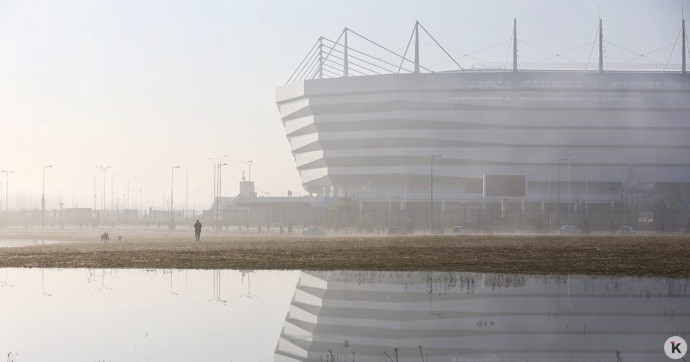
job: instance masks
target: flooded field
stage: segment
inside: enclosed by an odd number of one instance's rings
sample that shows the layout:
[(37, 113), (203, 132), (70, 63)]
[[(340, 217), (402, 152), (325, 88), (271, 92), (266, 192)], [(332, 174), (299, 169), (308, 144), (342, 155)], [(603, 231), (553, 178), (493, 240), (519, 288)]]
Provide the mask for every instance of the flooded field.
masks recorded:
[(300, 272), (275, 272), (222, 270), (218, 271), (55, 269), (0, 269), (0, 352), (0, 356), (15, 356), (13, 361), (270, 361)]
[(64, 243), (64, 241), (54, 240), (30, 239), (0, 239), (0, 248), (13, 248), (17, 247), (38, 246), (49, 245), (61, 243)]
[(556, 276), (451, 272), (201, 270), (152, 269), (36, 269), (0, 268), (0, 335), (0, 354), (15, 362), (43, 360), (60, 361), (478, 361), (516, 360), (565, 361), (664, 361), (663, 343), (675, 334), (688, 339), (690, 320), (690, 279), (567, 275)]

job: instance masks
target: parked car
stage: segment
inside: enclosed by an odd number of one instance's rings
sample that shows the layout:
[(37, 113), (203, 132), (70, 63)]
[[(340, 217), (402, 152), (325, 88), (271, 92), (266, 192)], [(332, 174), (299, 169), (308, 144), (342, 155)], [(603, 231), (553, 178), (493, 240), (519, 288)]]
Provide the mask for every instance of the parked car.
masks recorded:
[(620, 234), (634, 234), (634, 229), (630, 226), (622, 226), (618, 229), (617, 233)]
[(576, 226), (572, 225), (564, 225), (559, 228), (557, 232), (559, 235), (568, 234), (580, 234), (581, 230)]
[(314, 227), (309, 227), (302, 230), (302, 235), (305, 236), (321, 236), (325, 235), (325, 233), (322, 229)]
[(470, 229), (464, 226), (455, 226), (451, 228), (450, 233), (453, 235), (467, 235), (471, 234), (471, 233)]

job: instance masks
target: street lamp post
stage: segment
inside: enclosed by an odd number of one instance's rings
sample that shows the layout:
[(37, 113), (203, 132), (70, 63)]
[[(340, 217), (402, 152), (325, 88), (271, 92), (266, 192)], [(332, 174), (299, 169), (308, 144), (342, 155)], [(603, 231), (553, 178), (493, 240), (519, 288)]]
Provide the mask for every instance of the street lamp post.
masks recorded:
[(115, 176), (119, 176), (119, 174), (114, 174), (116, 175), (111, 175), (111, 211), (114, 210), (115, 210), (115, 198), (114, 194), (115, 194), (114, 182), (114, 178)]
[(573, 158), (574, 160), (574, 155), (571, 155), (571, 156), (567, 158), (568, 162), (568, 195), (569, 193), (568, 200), (568, 222), (570, 225), (571, 221), (571, 216), (572, 202), (573, 202), (572, 198), (571, 185), (571, 162)]
[(185, 220), (187, 215), (188, 207), (188, 203), (189, 177), (188, 168), (186, 168), (186, 182), (185, 201), (185, 207), (183, 213), (183, 220)]
[(171, 169), (171, 189), (170, 200), (171, 198), (170, 207), (170, 225), (172, 229), (174, 226), (174, 212), (173, 201), (174, 181), (174, 170), (178, 168), (180, 168), (179, 164), (178, 166), (172, 166)]
[(588, 163), (585, 163), (585, 215), (587, 218), (588, 214)]
[[(4, 173), (6, 177), (5, 188), (5, 210), (6, 212), (9, 210), (8, 205), (8, 199), (9, 201), (8, 194), (9, 174), (15, 172), (11, 170), (2, 170), (0, 173)], [(1, 190), (0, 190), (1, 193), (3, 191)], [(0, 205), (1, 208), (3, 206), (1, 205)]]
[(52, 167), (52, 165), (45, 165), (43, 166), (42, 179), (42, 188), (41, 209), (41, 229), (43, 230), (44, 226), (44, 222), (45, 204), (45, 170)]
[(96, 185), (96, 173), (94, 173), (93, 176), (93, 208), (94, 214), (97, 209), (97, 204)]
[[(212, 194), (213, 198), (213, 202), (217, 203), (218, 201), (216, 194), (217, 186), (216, 176), (217, 168), (217, 163), (213, 158), (209, 157), (208, 159), (213, 161), (213, 190)], [(213, 205), (212, 203), (211, 208)]]
[(557, 212), (558, 225), (560, 228), (561, 224), (561, 175), (560, 170), (562, 159), (558, 159), (558, 173), (557, 192), (558, 196), (557, 197), (557, 205), (558, 203)]
[(559, 207), (559, 225), (560, 223), (560, 166), (561, 162), (566, 161), (568, 162), (568, 204), (567, 202), (568, 208), (568, 223), (571, 223), (571, 202), (572, 198), (571, 187), (571, 162), (575, 156), (571, 155), (570, 157), (559, 159), (559, 193), (558, 197)]
[(140, 184), (140, 190), (138, 191), (139, 195), (139, 207), (141, 210), (142, 219), (143, 217), (145, 222), (146, 219), (145, 214), (145, 208), (143, 202), (143, 186), (144, 185)]
[(430, 234), (433, 234), (434, 222), (434, 210), (433, 205), (434, 207), (433, 190), (433, 171), (434, 159), (436, 158), (440, 158), (443, 156), (439, 154), (432, 154), (431, 156), (430, 171)]
[[(221, 157), (222, 158), (216, 159), (209, 157), (208, 159), (213, 161), (213, 199), (216, 205), (216, 221), (218, 218), (218, 201), (219, 203), (218, 195), (218, 191), (219, 183), (217, 175), (219, 169), (220, 159), (228, 157), (228, 155), (226, 154)], [(216, 225), (216, 232), (217, 230), (217, 222)]]
[[(390, 227), (391, 217), (391, 198), (392, 180), (392, 176), (390, 170), (389, 173), (388, 178), (389, 178), (387, 194), (388, 202), (387, 224), (387, 227)], [(392, 163), (388, 163), (389, 169), (390, 169), (392, 165)]]
[(344, 196), (348, 199), (347, 210), (347, 216), (346, 214), (347, 220), (347, 224), (349, 227), (352, 221), (352, 204), (354, 200), (349, 198), (348, 190), (349, 172), (348, 173), (349, 167), (354, 166), (353, 164), (346, 164), (345, 167), (345, 185)]
[(345, 167), (345, 179), (344, 196), (347, 197), (348, 197), (348, 182), (349, 176), (348, 169), (353, 165), (349, 164), (346, 164)]
[(222, 197), (222, 166), (225, 166), (229, 164), (227, 163), (219, 163), (218, 166), (218, 197), (216, 201), (216, 230), (218, 233), (220, 224), (219, 223), (219, 203)]
[(106, 176), (106, 171), (114, 166), (112, 165), (104, 166), (100, 165), (95, 167), (99, 169), (103, 172), (103, 182), (102, 203), (102, 210), (105, 215), (106, 203), (105, 205), (105, 200)]

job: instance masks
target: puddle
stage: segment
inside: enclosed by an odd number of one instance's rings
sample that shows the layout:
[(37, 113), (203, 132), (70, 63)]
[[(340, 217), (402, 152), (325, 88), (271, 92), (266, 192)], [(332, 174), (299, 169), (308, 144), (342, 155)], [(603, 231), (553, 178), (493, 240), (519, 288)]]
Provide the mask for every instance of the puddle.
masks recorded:
[(51, 244), (66, 243), (66, 241), (50, 240), (26, 239), (0, 239), (0, 248), (22, 247), (31, 246), (49, 245)]
[(300, 272), (241, 271), (161, 270), (15, 269), (0, 269), (0, 356), (15, 355), (14, 362), (35, 361), (273, 361), (273, 353)]
[(641, 361), (664, 360), (663, 343), (672, 334), (687, 338), (690, 327), (690, 279), (571, 276), (549, 276), (427, 272), (323, 272), (228, 270), (190, 270), (0, 269), (0, 355), (16, 362), (41, 360), (62, 361), (387, 361)]
[(568, 276), (540, 276), (458, 273), (394, 273), (353, 271), (349, 272), (305, 272), (301, 274), (276, 350), (276, 361), (300, 360), (319, 361), (639, 361), (665, 360), (663, 346), (667, 338), (677, 334), (687, 339), (690, 328), (690, 280), (654, 278)]

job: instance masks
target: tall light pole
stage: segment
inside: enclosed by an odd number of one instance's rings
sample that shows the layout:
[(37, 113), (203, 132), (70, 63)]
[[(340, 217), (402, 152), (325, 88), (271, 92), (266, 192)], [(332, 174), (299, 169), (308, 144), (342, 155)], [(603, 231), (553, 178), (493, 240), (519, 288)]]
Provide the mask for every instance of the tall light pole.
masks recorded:
[(115, 208), (115, 196), (114, 190), (115, 192), (114, 183), (114, 178), (115, 176), (119, 176), (119, 174), (114, 174), (116, 175), (111, 175), (111, 210), (114, 210)]
[(96, 185), (96, 173), (94, 173), (93, 176), (93, 208), (94, 214), (97, 209), (97, 204)]
[(139, 193), (140, 197), (139, 202), (139, 207), (141, 210), (142, 216), (144, 219), (145, 221), (145, 208), (143, 202), (143, 184), (140, 184), (140, 188)]
[(571, 211), (570, 213), (571, 205), (571, 201), (572, 197), (571, 190), (571, 162), (574, 158), (576, 156), (572, 155), (568, 157), (560, 159), (559, 162), (559, 224), (560, 222), (560, 163), (564, 161), (568, 161), (568, 223), (572, 222), (571, 221)]
[(352, 217), (352, 204), (354, 200), (349, 198), (348, 189), (349, 172), (348, 174), (349, 167), (354, 166), (353, 164), (346, 164), (345, 167), (345, 186), (344, 195), (347, 199), (348, 201), (346, 218), (347, 216), (347, 226), (350, 226)]
[(43, 230), (44, 226), (44, 222), (45, 204), (45, 170), (52, 167), (52, 165), (45, 165), (43, 166), (42, 179), (42, 187), (41, 212), (41, 229)]
[[(219, 167), (220, 161), (219, 159), (225, 158), (229, 156), (226, 154), (221, 157), (222, 158), (216, 159), (209, 157), (208, 159), (213, 161), (213, 200), (217, 205), (218, 201), (218, 187), (217, 174)], [(218, 208), (216, 204), (216, 206), (216, 218), (217, 220), (217, 216)]]
[(112, 165), (104, 166), (100, 165), (95, 167), (99, 169), (103, 172), (103, 183), (102, 202), (102, 211), (106, 212), (105, 211), (106, 207), (105, 201), (106, 177), (106, 171), (114, 166)]
[[(389, 227), (391, 222), (390, 218), (391, 214), (391, 197), (392, 181), (392, 177), (390, 171), (389, 173), (389, 180), (387, 193), (388, 203), (387, 223), (387, 227)], [(390, 169), (392, 165), (389, 161), (388, 167), (389, 165), (389, 169)]]
[(431, 156), (430, 171), (430, 234), (433, 234), (434, 228), (434, 211), (433, 206), (434, 202), (433, 195), (433, 171), (434, 159), (436, 158), (440, 158), (443, 156), (439, 154), (432, 154)]
[(222, 167), (228, 165), (228, 163), (219, 163), (218, 166), (218, 197), (216, 201), (216, 232), (220, 231), (219, 230), (219, 203), (222, 197), (222, 175), (221, 177), (222, 171)]
[(571, 221), (571, 206), (573, 199), (572, 201), (571, 182), (571, 162), (573, 158), (574, 160), (574, 155), (571, 155), (571, 156), (567, 158), (568, 162), (568, 194), (569, 192), (568, 201), (568, 222), (570, 225)]
[(348, 189), (349, 174), (348, 171), (349, 167), (355, 166), (352, 164), (346, 164), (345, 167), (345, 185), (344, 196), (349, 198)]
[(559, 228), (561, 225), (561, 191), (561, 175), (560, 171), (561, 163), (564, 160), (559, 158), (558, 163), (558, 168), (557, 189), (557, 205), (558, 203), (557, 212), (557, 216)]
[(585, 215), (587, 218), (588, 214), (588, 163), (585, 163)]
[(188, 168), (186, 168), (186, 184), (185, 203), (185, 208), (183, 214), (183, 220), (186, 219), (186, 215), (188, 208), (188, 195), (189, 177)]
[[(4, 173), (6, 177), (5, 188), (5, 210), (6, 212), (9, 210), (8, 205), (8, 199), (9, 201), (8, 194), (8, 186), (9, 174), (15, 172), (11, 170), (2, 170), (0, 173)], [(3, 191), (1, 190), (0, 190), (1, 193)], [(0, 207), (2, 206), (1, 204)]]
[(170, 212), (171, 220), (170, 218), (171, 226), (172, 227), (174, 227), (174, 212), (173, 201), (174, 181), (174, 170), (178, 168), (180, 168), (179, 164), (178, 166), (172, 166), (171, 169), (171, 188), (170, 201), (171, 199), (170, 206)]

